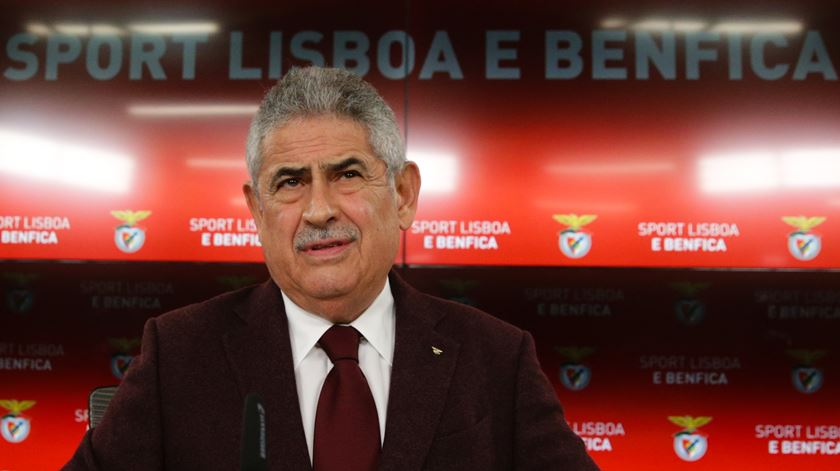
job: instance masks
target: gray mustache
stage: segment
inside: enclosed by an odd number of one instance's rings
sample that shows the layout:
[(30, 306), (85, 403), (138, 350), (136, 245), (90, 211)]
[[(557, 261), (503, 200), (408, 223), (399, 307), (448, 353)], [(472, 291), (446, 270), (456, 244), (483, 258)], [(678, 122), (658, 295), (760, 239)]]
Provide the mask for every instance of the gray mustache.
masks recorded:
[(308, 226), (303, 229), (295, 235), (294, 242), (294, 246), (296, 250), (302, 250), (306, 245), (324, 240), (335, 239), (349, 240), (353, 241), (357, 240), (359, 236), (359, 232), (357, 228), (353, 226), (344, 226), (324, 228), (319, 228)]

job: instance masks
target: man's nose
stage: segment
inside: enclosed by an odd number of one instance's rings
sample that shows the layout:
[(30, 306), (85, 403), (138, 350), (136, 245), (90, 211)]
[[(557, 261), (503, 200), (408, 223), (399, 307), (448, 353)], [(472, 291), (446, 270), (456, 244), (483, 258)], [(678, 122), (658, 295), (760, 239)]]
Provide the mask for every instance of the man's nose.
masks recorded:
[(328, 182), (319, 179), (313, 181), (310, 187), (309, 198), (302, 217), (309, 223), (318, 227), (323, 227), (333, 220), (336, 216), (335, 202), (330, 188)]

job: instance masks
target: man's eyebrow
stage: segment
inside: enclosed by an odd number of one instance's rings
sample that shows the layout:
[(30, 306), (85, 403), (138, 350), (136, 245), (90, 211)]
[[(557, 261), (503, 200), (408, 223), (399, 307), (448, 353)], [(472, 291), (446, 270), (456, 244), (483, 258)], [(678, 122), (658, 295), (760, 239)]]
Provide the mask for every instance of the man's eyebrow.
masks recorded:
[(338, 162), (324, 165), (324, 170), (331, 173), (340, 172), (354, 165), (360, 166), (363, 170), (367, 170), (367, 167), (364, 162), (360, 159), (356, 157), (351, 156), (342, 160)]
[(271, 178), (269, 187), (274, 188), (279, 180), (285, 177), (301, 178), (309, 174), (310, 170), (304, 167), (296, 167), (282, 166), (277, 169)]

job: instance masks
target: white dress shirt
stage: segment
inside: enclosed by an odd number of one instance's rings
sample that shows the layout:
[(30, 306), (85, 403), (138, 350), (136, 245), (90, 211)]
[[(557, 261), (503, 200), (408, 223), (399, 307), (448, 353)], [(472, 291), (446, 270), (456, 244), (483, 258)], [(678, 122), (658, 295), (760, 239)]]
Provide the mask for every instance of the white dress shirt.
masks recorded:
[[(282, 292), (288, 323), (295, 377), (301, 415), (306, 440), (311, 462), (313, 453), (315, 419), (320, 392), (326, 377), (333, 365), (323, 349), (316, 345), (321, 336), (333, 325), (330, 321), (301, 309)], [(355, 320), (349, 324), (361, 333), (362, 337), (359, 347), (359, 365), (371, 390), (377, 411), (380, 431), (380, 441), (384, 440), (387, 407), (395, 339), (395, 308), (389, 282), (387, 278), (383, 289), (370, 306)]]

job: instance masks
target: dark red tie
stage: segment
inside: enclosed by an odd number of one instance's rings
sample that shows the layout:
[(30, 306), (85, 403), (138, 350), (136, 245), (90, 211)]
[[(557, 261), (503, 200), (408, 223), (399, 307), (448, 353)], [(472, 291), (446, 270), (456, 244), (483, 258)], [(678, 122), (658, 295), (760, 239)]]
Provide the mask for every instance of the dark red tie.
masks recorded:
[(316, 413), (313, 460), (314, 471), (371, 471), (377, 468), (380, 451), (380, 431), (376, 407), (368, 384), (358, 364), (358, 347), (361, 335), (353, 327), (334, 325), (319, 339), (319, 345), (323, 348), (334, 365), (328, 374), (321, 390)]

